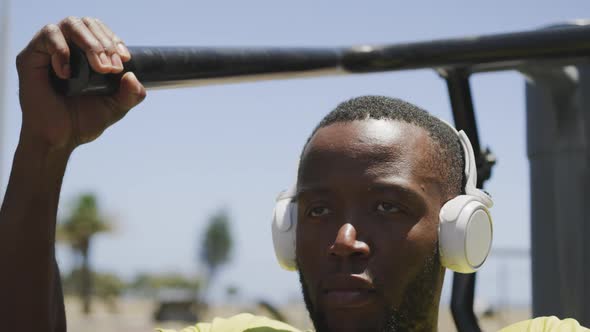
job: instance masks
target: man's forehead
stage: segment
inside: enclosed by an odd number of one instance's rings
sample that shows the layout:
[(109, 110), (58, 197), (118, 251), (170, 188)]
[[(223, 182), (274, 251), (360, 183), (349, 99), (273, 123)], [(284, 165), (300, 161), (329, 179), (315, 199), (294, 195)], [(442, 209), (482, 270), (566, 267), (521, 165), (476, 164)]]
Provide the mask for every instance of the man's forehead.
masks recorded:
[(397, 157), (401, 154), (406, 153), (430, 152), (431, 141), (426, 131), (420, 127), (400, 121), (369, 119), (335, 123), (319, 129), (311, 139), (304, 152), (303, 158), (317, 158), (339, 155), (357, 157)]
[(341, 143), (356, 144), (363, 143), (377, 145), (386, 145), (394, 143), (402, 138), (406, 133), (404, 132), (409, 126), (416, 127), (404, 122), (381, 119), (369, 119), (365, 120), (358, 120), (343, 122), (338, 122), (321, 128), (315, 133), (310, 142), (316, 145), (323, 145), (326, 141), (329, 143)]
[(355, 170), (351, 174), (366, 176), (370, 178), (377, 178), (393, 175), (417, 179), (422, 183), (431, 182), (440, 182), (440, 172), (435, 171), (432, 167), (437, 167), (433, 160), (435, 151), (432, 142), (426, 130), (420, 127), (400, 121), (367, 119), (335, 123), (319, 129), (311, 139), (303, 154), (300, 169), (299, 183), (323, 181), (337, 173)]

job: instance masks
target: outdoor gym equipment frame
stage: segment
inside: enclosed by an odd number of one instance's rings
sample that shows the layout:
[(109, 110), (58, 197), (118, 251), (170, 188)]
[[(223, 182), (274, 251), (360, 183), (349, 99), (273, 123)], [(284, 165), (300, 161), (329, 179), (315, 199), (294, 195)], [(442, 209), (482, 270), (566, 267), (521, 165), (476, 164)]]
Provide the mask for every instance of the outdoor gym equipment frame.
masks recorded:
[[(491, 170), (495, 159), (488, 149), (482, 149), (478, 134), (469, 81), (470, 76), (474, 73), (507, 70), (517, 70), (525, 72), (531, 66), (551, 66), (584, 65), (590, 63), (590, 25), (573, 24), (532, 31), (379, 46), (367, 45), (343, 48), (218, 48), (196, 47), (128, 47), (133, 58), (124, 65), (124, 72), (132, 71), (147, 88), (167, 88), (306, 76), (320, 76), (338, 74), (354, 74), (428, 68), (435, 69), (447, 84), (455, 125), (460, 130), (464, 130), (472, 143), (476, 157), (478, 170), (477, 186), (481, 188), (491, 175)], [(121, 74), (97, 74), (91, 70), (81, 50), (72, 50), (72, 79), (62, 81), (52, 74), (53, 85), (64, 95), (99, 95), (110, 94), (116, 91)], [(476, 274), (455, 274), (453, 280), (451, 309), (458, 331), (480, 331), (473, 309)]]

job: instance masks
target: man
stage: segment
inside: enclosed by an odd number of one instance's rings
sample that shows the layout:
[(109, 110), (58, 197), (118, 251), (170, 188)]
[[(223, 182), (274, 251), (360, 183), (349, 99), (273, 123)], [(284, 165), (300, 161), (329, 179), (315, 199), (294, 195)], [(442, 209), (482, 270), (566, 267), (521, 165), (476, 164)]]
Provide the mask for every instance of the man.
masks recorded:
[[(297, 207), (296, 261), (307, 306), (317, 331), (434, 331), (437, 327), (438, 306), (444, 271), (439, 258), (438, 233), (440, 207), (463, 191), (463, 153), (456, 132), (418, 108), (402, 101), (381, 97), (361, 97), (342, 104), (322, 121), (305, 146), (301, 159), (294, 201)], [(65, 97), (57, 95), (50, 87), (48, 73), (50, 66), (61, 79), (70, 76), (68, 41), (77, 45), (86, 53), (93, 70), (102, 73), (119, 73), (130, 55), (123, 42), (105, 25), (97, 19), (68, 17), (58, 24), (45, 26), (17, 57), (22, 115), (22, 128), (10, 178), (0, 215), (0, 297), (3, 301), (0, 312), (3, 329), (9, 331), (65, 331), (65, 314), (54, 249), (56, 216), (61, 184), (69, 156), (76, 147), (94, 140), (146, 97), (145, 89), (131, 72), (121, 78), (119, 91), (111, 97)], [(218, 319), (209, 324), (197, 324), (191, 331), (241, 331), (252, 329), (259, 331), (296, 331), (293, 327), (261, 317), (243, 314), (225, 320)], [(554, 332), (566, 327), (581, 330), (575, 321), (549, 318), (522, 323), (527, 327), (548, 325), (534, 331), (545, 331), (553, 323)]]

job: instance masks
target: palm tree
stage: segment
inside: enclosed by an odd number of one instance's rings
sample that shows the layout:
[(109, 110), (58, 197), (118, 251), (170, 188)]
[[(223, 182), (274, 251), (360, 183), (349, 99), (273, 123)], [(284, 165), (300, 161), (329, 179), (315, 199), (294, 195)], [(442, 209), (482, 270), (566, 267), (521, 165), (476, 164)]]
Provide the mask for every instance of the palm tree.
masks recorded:
[(111, 230), (111, 226), (103, 216), (99, 212), (96, 198), (93, 194), (87, 193), (79, 196), (74, 207), (69, 216), (60, 223), (57, 230), (57, 234), (58, 240), (67, 242), (77, 255), (81, 256), (80, 271), (80, 283), (79, 294), (83, 302), (83, 311), (86, 315), (90, 313), (92, 285), (92, 276), (89, 259), (91, 244), (94, 235), (103, 232), (107, 232)]
[(210, 217), (208, 226), (203, 236), (200, 256), (202, 260), (207, 267), (208, 271), (207, 279), (207, 283), (212, 282), (220, 267), (228, 262), (230, 258), (230, 254), (233, 246), (233, 242), (230, 230), (230, 219), (227, 210), (222, 209)]

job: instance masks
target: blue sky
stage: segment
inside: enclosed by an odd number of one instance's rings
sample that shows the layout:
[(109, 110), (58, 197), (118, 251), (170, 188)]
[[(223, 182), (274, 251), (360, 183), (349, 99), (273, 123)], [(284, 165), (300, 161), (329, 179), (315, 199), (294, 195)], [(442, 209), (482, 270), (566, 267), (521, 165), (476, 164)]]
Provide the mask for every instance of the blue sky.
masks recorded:
[[(91, 257), (97, 268), (130, 277), (141, 271), (170, 271), (195, 272), (198, 240), (209, 216), (222, 206), (230, 208), (236, 245), (231, 265), (220, 273), (213, 296), (221, 298), (221, 289), (230, 284), (238, 285), (245, 298), (265, 297), (277, 301), (298, 297), (299, 287), (296, 274), (282, 271), (275, 262), (270, 233), (270, 219), (276, 193), (293, 184), (299, 152), (306, 138), (319, 119), (339, 102), (358, 95), (377, 94), (398, 97), (419, 105), (445, 120), (452, 120), (445, 83), (431, 70), (386, 73), (277, 81), (167, 90), (149, 91), (146, 101), (96, 141), (78, 149), (72, 157), (64, 180), (60, 210), (63, 214), (78, 193), (91, 191), (96, 193), (104, 210), (116, 223), (116, 233), (97, 238)], [(590, 2), (582, 0), (470, 1), (234, 1), (41, 1), (13, 0), (11, 4), (8, 79), (2, 135), (2, 186), (5, 186), (13, 153), (17, 143), (20, 122), (14, 57), (43, 25), (56, 22), (68, 15), (98, 17), (108, 24), (128, 45), (261, 46), (344, 46), (371, 43), (392, 43), (533, 29), (577, 18), (590, 12)], [(495, 247), (529, 248), (529, 175), (525, 141), (524, 77), (514, 71), (476, 75), (471, 81), (481, 142), (496, 154), (498, 163), (486, 188), (494, 195)], [(496, 293), (503, 290), (513, 302), (527, 302), (530, 291), (528, 261), (499, 262), (494, 256), (479, 276), (478, 294), (489, 301), (497, 301)], [(58, 252), (58, 258), (66, 271), (72, 264), (70, 252), (62, 248)]]

